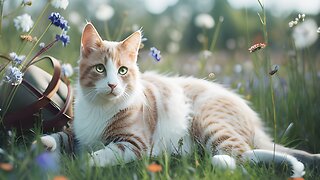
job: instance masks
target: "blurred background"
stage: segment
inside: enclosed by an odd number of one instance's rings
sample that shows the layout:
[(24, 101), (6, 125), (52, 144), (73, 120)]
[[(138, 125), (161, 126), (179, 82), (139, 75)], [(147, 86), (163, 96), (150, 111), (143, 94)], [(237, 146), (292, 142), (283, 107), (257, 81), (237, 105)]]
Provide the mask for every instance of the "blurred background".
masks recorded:
[[(66, 10), (57, 9), (50, 7), (44, 14), (40, 24), (33, 34), (37, 36), (43, 32), (48, 23), (47, 17), (54, 11), (60, 12), (69, 22), (70, 27), (68, 34), (71, 40), (69, 45), (64, 48), (60, 44), (51, 49), (47, 53), (59, 59), (64, 63), (69, 63), (76, 67), (79, 55), (81, 32), (87, 20), (92, 22), (102, 37), (107, 40), (117, 41), (121, 40), (142, 27), (144, 34), (144, 46), (141, 50), (138, 61), (141, 71), (154, 70), (163, 73), (189, 75), (218, 82), (233, 89), (247, 99), (266, 122), (271, 132), (277, 131), (276, 141), (298, 147), (314, 152), (320, 149), (320, 134), (318, 130), (320, 126), (320, 55), (319, 51), (320, 43), (318, 30), (320, 23), (320, 0), (314, 0), (262, 0), (265, 10), (262, 10), (258, 0), (113, 0), (71, 0)], [(15, 29), (13, 22), (14, 17), (26, 13), (30, 14), (34, 21), (44, 7), (47, 1), (34, 0), (31, 6), (20, 7), (21, 1), (5, 0), (4, 5), (4, 16), (0, 49), (0, 54), (7, 54), (18, 49), (21, 42), (20, 37), (23, 33)], [(150, 47), (155, 47), (161, 51), (162, 60), (156, 61), (149, 54)], [(267, 47), (252, 54), (247, 50), (256, 43), (266, 43)], [(56, 29), (51, 29), (43, 38), (43, 42), (49, 42), (55, 38)], [(305, 14), (304, 20), (293, 27), (289, 27), (289, 23), (297, 18), (299, 14)], [(268, 73), (276, 64), (280, 70), (272, 78)], [(274, 126), (273, 108), (276, 112), (277, 127)], [(266, 26), (262, 25), (265, 14)], [(273, 102), (271, 94), (276, 95)]]

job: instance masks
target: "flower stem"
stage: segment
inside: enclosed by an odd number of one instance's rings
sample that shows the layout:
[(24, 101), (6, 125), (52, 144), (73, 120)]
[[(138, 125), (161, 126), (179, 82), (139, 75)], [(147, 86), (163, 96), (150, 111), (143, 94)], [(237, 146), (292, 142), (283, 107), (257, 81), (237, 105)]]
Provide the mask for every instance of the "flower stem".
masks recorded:
[(221, 26), (223, 22), (223, 17), (221, 16), (220, 15), (219, 19), (216, 29), (214, 33), (213, 38), (211, 44), (209, 48), (209, 49), (212, 53), (214, 49), (218, 38), (218, 36), (220, 32)]
[(3, 10), (4, 0), (0, 0), (0, 39), (2, 35), (1, 36), (2, 32), (2, 24), (3, 14)]
[[(40, 21), (41, 18), (44, 14), (48, 8), (50, 4), (49, 2), (49, 0), (43, 9), (41, 13), (38, 17), (34, 25), (27, 35), (30, 35), (34, 30)], [(21, 43), (21, 44), (17, 52), (18, 55), (22, 52), (26, 44), (27, 43)]]
[[(44, 35), (49, 29), (51, 27), (52, 23), (50, 23), (45, 30), (41, 35), (40, 37), (33, 46), (32, 49), (31, 49), (26, 57), (26, 60), (28, 59), (33, 51), (40, 41)], [(28, 65), (29, 63), (29, 62), (33, 60), (35, 58), (31, 59), (28, 63), (28, 61), (25, 61)], [(27, 67), (28, 66), (24, 66), (23, 71), (22, 69), (22, 73)]]
[(124, 28), (126, 23), (126, 19), (127, 19), (125, 16), (122, 22), (120, 27), (120, 31), (118, 31), (118, 33), (116, 37), (116, 40), (119, 40), (120, 39), (122, 34), (123, 34)]

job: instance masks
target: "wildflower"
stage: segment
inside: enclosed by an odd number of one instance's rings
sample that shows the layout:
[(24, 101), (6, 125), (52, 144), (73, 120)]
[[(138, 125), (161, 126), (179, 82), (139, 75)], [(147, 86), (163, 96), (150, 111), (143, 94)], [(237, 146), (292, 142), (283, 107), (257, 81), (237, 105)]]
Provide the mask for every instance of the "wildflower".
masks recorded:
[(111, 19), (113, 17), (114, 13), (114, 9), (110, 6), (106, 4), (102, 4), (104, 5), (99, 6), (95, 14), (96, 18), (101, 21), (107, 21)]
[(71, 11), (69, 14), (68, 18), (71, 22), (72, 23), (77, 25), (81, 24), (82, 19), (80, 14), (79, 13), (75, 11)]
[(158, 164), (154, 163), (150, 164), (147, 168), (147, 170), (154, 173), (159, 172), (163, 171), (162, 170), (162, 166)]
[(57, 33), (56, 38), (56, 40), (59, 41), (61, 41), (64, 47), (68, 44), (70, 43), (70, 37), (66, 34), (58, 35)]
[(33, 39), (31, 35), (22, 35), (19, 37), (23, 40), (25, 40), (31, 42), (33, 41)]
[(320, 33), (320, 26), (317, 30), (317, 33)]
[(69, 1), (67, 0), (51, 0), (51, 5), (56, 8), (66, 9), (69, 3)]
[(63, 76), (68, 77), (72, 76), (74, 72), (72, 67), (71, 64), (67, 63), (68, 64), (62, 64), (61, 68), (62, 74)]
[(156, 49), (155, 47), (151, 47), (150, 50), (150, 54), (156, 61), (160, 61), (161, 59), (160, 50)]
[(32, 19), (31, 20), (31, 16), (27, 14), (22, 14), (24, 15), (17, 16), (14, 20), (14, 26), (15, 26), (17, 30), (22, 29), (23, 32), (28, 32), (32, 27), (34, 23)]
[(11, 52), (9, 55), (12, 60), (13, 60), (13, 64), (17, 65), (21, 65), (24, 60), (25, 60), (25, 56), (23, 55), (18, 56), (15, 52)]
[(202, 52), (201, 50), (201, 55), (204, 59), (208, 59), (211, 55), (212, 57), (212, 52), (208, 50), (204, 50)]
[(56, 176), (52, 179), (55, 180), (68, 180), (68, 178), (62, 175), (58, 175), (60, 176)]
[(51, 13), (51, 14), (48, 19), (51, 20), (51, 23), (56, 26), (61, 28), (63, 30), (67, 31), (69, 27), (68, 25), (68, 21), (63, 18), (65, 17), (62, 17), (59, 13), (55, 12)]
[(298, 14), (298, 17), (294, 19), (296, 20), (294, 20), (289, 22), (289, 27), (291, 28), (297, 25), (299, 24), (297, 23), (304, 22), (305, 16), (305, 14)]
[(23, 77), (23, 73), (16, 67), (9, 66), (6, 72), (4, 79), (5, 82), (11, 83), (11, 85), (19, 85), (22, 81)]
[(45, 46), (45, 44), (46, 43), (43, 42), (39, 43), (39, 47), (42, 48), (46, 47)]
[(279, 66), (278, 65), (274, 65), (272, 69), (269, 73), (271, 75), (273, 75), (278, 72), (279, 68)]
[(288, 178), (288, 180), (304, 180), (304, 178), (302, 177), (290, 177), (292, 178)]
[(58, 159), (57, 155), (51, 152), (44, 152), (37, 156), (35, 160), (37, 164), (42, 170), (55, 172), (58, 171), (59, 166), (58, 163)]
[(215, 75), (212, 71), (211, 73), (209, 73), (208, 77), (212, 79), (213, 77), (214, 79)]
[(200, 14), (196, 16), (195, 21), (195, 25), (201, 28), (209, 29), (213, 27), (215, 23), (214, 20), (211, 15), (207, 14)]
[(22, 5), (27, 6), (31, 6), (32, 4), (32, 0), (23, 0)]
[(4, 170), (5, 171), (11, 171), (13, 169), (13, 165), (9, 163), (0, 163), (0, 169)]
[(242, 66), (240, 64), (236, 64), (234, 67), (234, 72), (239, 74), (240, 73), (242, 72)]
[(266, 47), (266, 44), (264, 43), (258, 43), (256, 44), (255, 44), (248, 49), (250, 53), (251, 53), (264, 48)]
[(178, 52), (179, 52), (180, 48), (179, 44), (175, 42), (171, 41), (173, 42), (170, 42), (167, 46), (167, 51), (170, 53), (174, 54)]
[(295, 44), (296, 48), (298, 49), (302, 49), (310, 46), (316, 42), (318, 38), (318, 33), (314, 30), (318, 28), (318, 27), (315, 21), (311, 19), (307, 20), (295, 27), (292, 34)]

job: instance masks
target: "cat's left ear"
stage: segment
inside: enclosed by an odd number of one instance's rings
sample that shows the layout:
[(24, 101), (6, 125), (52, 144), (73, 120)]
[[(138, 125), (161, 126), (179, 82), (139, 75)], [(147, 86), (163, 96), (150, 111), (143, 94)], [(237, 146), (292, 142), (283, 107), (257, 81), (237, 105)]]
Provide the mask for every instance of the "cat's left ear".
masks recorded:
[(135, 56), (135, 60), (138, 53), (140, 46), (142, 35), (142, 33), (140, 29), (132, 34), (124, 40), (121, 43), (121, 47), (131, 55)]

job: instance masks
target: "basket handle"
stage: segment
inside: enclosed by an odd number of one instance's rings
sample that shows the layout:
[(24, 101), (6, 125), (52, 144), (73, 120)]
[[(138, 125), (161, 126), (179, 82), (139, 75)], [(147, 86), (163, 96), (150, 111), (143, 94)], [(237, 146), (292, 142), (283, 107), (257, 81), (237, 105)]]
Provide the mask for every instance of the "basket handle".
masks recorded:
[(25, 115), (34, 114), (39, 111), (39, 109), (44, 107), (48, 105), (51, 101), (50, 98), (58, 91), (59, 87), (61, 80), (60, 82), (61, 67), (59, 62), (54, 58), (50, 56), (46, 56), (46, 57), (41, 58), (34, 61), (30, 64), (34, 64), (46, 58), (48, 58), (50, 61), (54, 69), (54, 72), (52, 78), (43, 94), (39, 93), (38, 90), (25, 80), (22, 81), (23, 85), (27, 86), (33, 93), (39, 97), (38, 100), (33, 103), (25, 108), (20, 110), (17, 112), (8, 113), (5, 117), (4, 125), (7, 127), (19, 127), (16, 125), (21, 125), (21, 127), (29, 127), (34, 124), (34, 118), (26, 119), (23, 121), (19, 121), (19, 119), (21, 119), (25, 117)]

